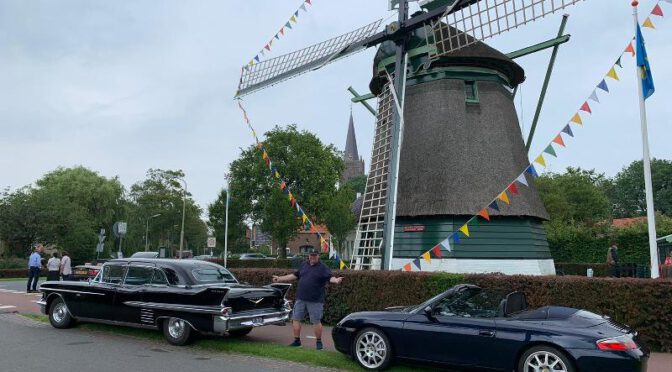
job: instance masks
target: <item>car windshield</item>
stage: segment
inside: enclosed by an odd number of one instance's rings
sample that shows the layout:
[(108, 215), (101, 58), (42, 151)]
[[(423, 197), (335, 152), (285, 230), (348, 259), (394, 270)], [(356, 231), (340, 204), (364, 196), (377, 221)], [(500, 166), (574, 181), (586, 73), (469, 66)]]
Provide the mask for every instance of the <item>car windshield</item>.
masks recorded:
[(237, 283), (237, 281), (232, 274), (222, 267), (221, 268), (215, 267), (200, 267), (193, 270), (192, 269), (192, 273), (197, 282), (202, 283), (215, 283), (219, 282), (224, 283)]

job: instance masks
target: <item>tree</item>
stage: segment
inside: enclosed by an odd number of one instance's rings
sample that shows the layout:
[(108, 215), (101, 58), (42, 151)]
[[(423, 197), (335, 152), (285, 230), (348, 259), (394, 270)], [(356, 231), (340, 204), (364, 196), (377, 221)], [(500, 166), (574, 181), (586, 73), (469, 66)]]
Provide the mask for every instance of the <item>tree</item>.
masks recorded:
[[(643, 169), (643, 162), (640, 160), (632, 163), (616, 175), (614, 179), (614, 187), (610, 196), (611, 200), (614, 205), (614, 215), (618, 217), (624, 217), (641, 216), (646, 215), (646, 206), (645, 191)], [(652, 186), (655, 210), (672, 217), (672, 162), (668, 160), (651, 159)]]
[(36, 215), (36, 210), (32, 196), (33, 190), (29, 187), (25, 187), (10, 193), (8, 189), (4, 191), (0, 200), (0, 240), (6, 241), (8, 245), (7, 255), (23, 257), (29, 254), (31, 245), (38, 240), (38, 236), (39, 216)]
[(337, 249), (340, 254), (343, 254), (343, 245), (348, 235), (355, 227), (357, 221), (352, 210), (352, 203), (355, 193), (347, 186), (340, 188), (340, 189), (326, 201), (326, 209), (324, 217), (324, 221), (336, 244)]
[[(344, 165), (339, 153), (333, 145), (325, 145), (313, 134), (306, 131), (299, 132), (294, 124), (284, 128), (276, 127), (265, 134), (266, 139), (263, 147), (272, 160), (272, 165), (284, 178), (285, 184), (297, 199), (302, 208), (315, 222), (320, 220), (325, 210), (324, 199), (333, 194)], [(261, 226), (263, 230), (271, 235), (278, 246), (281, 257), (285, 257), (285, 245), (298, 231), (301, 226), (295, 210), (290, 207), (287, 194), (280, 190), (280, 180), (271, 173), (257, 148), (251, 146), (241, 152), (240, 157), (231, 164), (230, 188), (232, 193), (241, 204), (243, 215)]]
[[(241, 205), (236, 196), (232, 195), (229, 201), (229, 216), (228, 221), (229, 225), (228, 232), (228, 252), (245, 252), (248, 248), (246, 240), (246, 231), (247, 227), (244, 222), (244, 216)], [(227, 190), (222, 189), (219, 194), (217, 199), (208, 206), (209, 222), (209, 226), (214, 232), (217, 242), (218, 251), (222, 251), (224, 246), (226, 213), (226, 204)]]
[(598, 174), (593, 169), (589, 171), (570, 167), (565, 174), (545, 174), (537, 179), (536, 184), (545, 206), (549, 213), (551, 221), (569, 224), (584, 223), (589, 225), (611, 218), (611, 206), (607, 194), (610, 187), (610, 181), (602, 174)]
[(365, 190), (367, 179), (367, 175), (361, 175), (350, 178), (346, 183), (346, 185), (354, 192), (352, 197), (356, 196), (356, 193), (359, 193), (363, 195)]

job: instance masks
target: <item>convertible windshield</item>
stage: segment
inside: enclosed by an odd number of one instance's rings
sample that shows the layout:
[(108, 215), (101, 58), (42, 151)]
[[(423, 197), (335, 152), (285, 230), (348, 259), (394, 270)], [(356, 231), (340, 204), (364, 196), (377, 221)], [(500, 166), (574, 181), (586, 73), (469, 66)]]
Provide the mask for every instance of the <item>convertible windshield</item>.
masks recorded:
[(225, 269), (221, 268), (204, 267), (202, 268), (193, 269), (192, 273), (197, 282), (202, 283), (214, 283), (218, 282), (227, 283), (237, 283), (237, 281), (233, 275)]

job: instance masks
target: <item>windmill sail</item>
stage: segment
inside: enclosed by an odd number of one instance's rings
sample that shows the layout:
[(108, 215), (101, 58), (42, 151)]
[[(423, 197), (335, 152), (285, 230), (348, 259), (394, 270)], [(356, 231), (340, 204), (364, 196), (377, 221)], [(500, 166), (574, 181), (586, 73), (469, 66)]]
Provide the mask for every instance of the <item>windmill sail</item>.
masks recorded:
[(536, 20), (584, 0), (481, 0), (466, 6), (446, 12), (439, 18), (431, 23), (434, 32), (428, 34), (433, 36), (433, 40), (427, 40), (430, 47), (429, 58), (434, 59), (443, 56), (479, 41), (487, 39)]
[(335, 60), (365, 49), (367, 45), (362, 42), (377, 32), (382, 20), (382, 18), (355, 30), (309, 47), (254, 64), (244, 66), (242, 70), (237, 95), (242, 96), (267, 87), (311, 70), (317, 69)]

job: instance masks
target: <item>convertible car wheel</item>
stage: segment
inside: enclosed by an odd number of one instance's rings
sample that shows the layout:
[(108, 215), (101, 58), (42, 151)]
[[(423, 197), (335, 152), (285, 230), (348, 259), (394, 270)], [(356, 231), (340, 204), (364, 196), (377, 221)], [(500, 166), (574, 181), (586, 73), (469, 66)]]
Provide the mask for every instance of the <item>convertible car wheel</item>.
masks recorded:
[(540, 371), (547, 372), (576, 372), (570, 360), (561, 351), (549, 346), (536, 346), (528, 350), (521, 356), (518, 367), (518, 372), (536, 372)]
[(56, 328), (63, 329), (71, 327), (74, 321), (63, 299), (59, 297), (54, 300), (51, 304), (49, 308), (49, 320), (51, 325)]
[(253, 328), (249, 327), (251, 328), (246, 328), (234, 330), (232, 330), (228, 332), (229, 336), (234, 337), (242, 337), (250, 333), (251, 332)]
[(164, 335), (168, 342), (174, 345), (180, 346), (188, 344), (192, 338), (192, 330), (190, 325), (184, 320), (179, 318), (171, 317), (163, 322), (163, 329)]
[(358, 333), (354, 342), (353, 352), (356, 360), (365, 370), (383, 370), (388, 367), (392, 359), (392, 346), (388, 338), (381, 330), (374, 328), (365, 328)]

